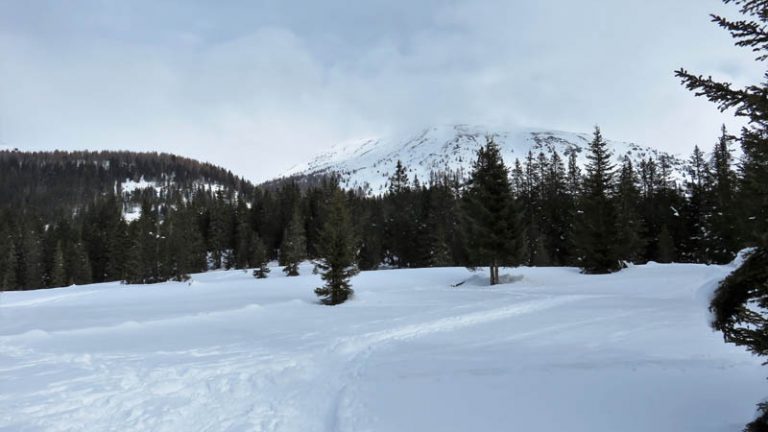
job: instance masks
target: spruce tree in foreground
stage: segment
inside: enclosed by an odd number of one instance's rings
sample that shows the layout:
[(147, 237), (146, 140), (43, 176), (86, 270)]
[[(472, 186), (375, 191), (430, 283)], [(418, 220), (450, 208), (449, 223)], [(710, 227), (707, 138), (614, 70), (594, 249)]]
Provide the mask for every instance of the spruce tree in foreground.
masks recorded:
[(353, 293), (349, 280), (358, 273), (357, 260), (357, 246), (352, 230), (349, 213), (346, 207), (343, 191), (337, 189), (332, 192), (327, 208), (326, 220), (322, 229), (318, 247), (321, 258), (316, 262), (316, 267), (320, 272), (325, 285), (314, 290), (321, 299), (321, 302), (327, 305), (336, 305), (345, 302)]
[(306, 259), (306, 242), (305, 231), (299, 210), (295, 209), (290, 222), (284, 233), (283, 240), (280, 251), (280, 263), (284, 266), (283, 271), (288, 276), (298, 276), (299, 272), (298, 267), (302, 260)]
[[(756, 247), (743, 264), (719, 285), (710, 307), (714, 315), (713, 327), (723, 332), (726, 341), (743, 346), (758, 356), (768, 356), (768, 97), (768, 82), (741, 88), (732, 88), (731, 84), (691, 74), (681, 68), (676, 74), (687, 88), (717, 104), (722, 111), (733, 109), (737, 116), (747, 118), (748, 126), (743, 128), (740, 139), (744, 156), (742, 163), (742, 185), (751, 237)], [(730, 33), (737, 46), (750, 48), (758, 55), (757, 60), (763, 62), (768, 59), (768, 39), (765, 34), (768, 23), (768, 0), (722, 0), (727, 4), (737, 5), (745, 19), (733, 21), (713, 14), (713, 21)], [(761, 415), (747, 426), (746, 430), (752, 432), (768, 430), (768, 403), (759, 404)]]
[(487, 138), (487, 144), (479, 149), (472, 170), (464, 198), (465, 212), (467, 219), (467, 241), (472, 264), (488, 266), (490, 270), (490, 284), (494, 285), (499, 283), (499, 266), (518, 264), (520, 245), (518, 219), (509, 179), (509, 172), (502, 159), (499, 148), (491, 138)]
[(580, 251), (580, 264), (584, 273), (592, 274), (609, 273), (620, 269), (621, 265), (617, 250), (616, 211), (612, 201), (613, 187), (613, 167), (610, 161), (611, 156), (606, 142), (603, 138), (599, 127), (595, 127), (594, 137), (589, 145), (588, 162), (586, 166), (586, 174), (583, 181), (582, 194), (579, 207), (577, 222), (577, 240)]

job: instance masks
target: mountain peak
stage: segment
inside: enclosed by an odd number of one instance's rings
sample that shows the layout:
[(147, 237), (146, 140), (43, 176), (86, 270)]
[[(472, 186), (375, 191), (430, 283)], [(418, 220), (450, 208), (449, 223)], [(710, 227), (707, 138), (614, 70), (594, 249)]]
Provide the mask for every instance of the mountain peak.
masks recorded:
[[(516, 159), (523, 160), (529, 152), (538, 153), (543, 152), (548, 154), (555, 151), (564, 156), (576, 151), (580, 164), (586, 162), (585, 149), (592, 138), (592, 134), (533, 128), (502, 129), (479, 125), (451, 124), (424, 128), (414, 133), (398, 134), (376, 137), (368, 137), (341, 143), (320, 154), (310, 161), (288, 171), (285, 176), (301, 176), (336, 173), (340, 175), (342, 185), (351, 189), (361, 189), (370, 194), (380, 194), (386, 190), (387, 181), (399, 159), (406, 168), (411, 178), (428, 179), (431, 173), (442, 172), (457, 172), (466, 176), (479, 148), (486, 143), (486, 137), (491, 138), (500, 146), (503, 158), (509, 167)], [(658, 150), (627, 142), (608, 140), (616, 160), (628, 156), (633, 160), (661, 154)]]

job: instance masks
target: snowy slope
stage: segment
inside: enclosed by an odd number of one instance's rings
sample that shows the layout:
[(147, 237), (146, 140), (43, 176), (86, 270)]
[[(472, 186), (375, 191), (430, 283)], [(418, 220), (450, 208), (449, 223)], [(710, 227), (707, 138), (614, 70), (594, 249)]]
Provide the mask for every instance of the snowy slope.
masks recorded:
[(30, 292), (3, 293), (0, 299), (0, 431), (483, 431), (736, 431), (753, 416), (753, 405), (768, 393), (759, 360), (724, 342), (707, 327), (707, 295), (731, 267), (651, 264), (604, 276), (584, 276), (574, 269), (508, 269), (523, 280), (490, 288), (486, 276), (458, 268), (365, 272), (354, 279), (357, 298), (339, 307), (319, 306), (311, 290), (320, 280), (305, 267), (300, 278), (285, 278), (276, 270), (268, 280), (257, 280), (242, 271), (214, 272), (194, 276), (193, 282), (129, 287), (113, 283)]
[[(535, 156), (541, 151), (547, 153), (556, 149), (563, 157), (573, 151), (577, 152), (581, 165), (586, 161), (586, 146), (592, 138), (592, 134), (566, 132), (536, 129), (499, 130), (480, 126), (450, 125), (425, 129), (415, 134), (361, 139), (340, 144), (318, 156), (308, 163), (296, 166), (287, 172), (284, 176), (297, 176), (333, 172), (341, 174), (344, 185), (349, 188), (362, 188), (372, 194), (377, 194), (386, 190), (386, 181), (394, 171), (397, 160), (401, 160), (408, 169), (410, 178), (418, 177), (421, 181), (428, 181), (430, 172), (449, 172), (461, 171), (465, 174), (469, 172), (472, 161), (476, 158), (477, 149), (486, 143), (486, 136), (490, 136), (501, 147), (504, 160), (511, 167), (516, 158), (523, 162), (528, 152), (533, 151)], [(636, 160), (659, 154), (656, 150), (631, 143), (608, 140), (617, 161), (627, 155)]]

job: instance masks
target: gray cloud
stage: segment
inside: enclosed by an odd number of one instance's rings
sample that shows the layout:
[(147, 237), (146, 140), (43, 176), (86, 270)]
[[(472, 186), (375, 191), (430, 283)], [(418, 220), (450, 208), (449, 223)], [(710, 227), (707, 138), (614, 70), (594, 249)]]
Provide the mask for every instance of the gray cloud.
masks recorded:
[(741, 83), (758, 81), (762, 72), (749, 53), (733, 48), (727, 35), (708, 22), (707, 13), (723, 9), (717, 0), (582, 1), (550, 0), (539, 2), (492, 0), (458, 1), (245, 1), (237, 2), (96, 0), (68, 2), (16, 1), (0, 3), (0, 144), (27, 149), (121, 149), (169, 151), (217, 163), (254, 180), (268, 179), (338, 141), (444, 123), (479, 123), (505, 127), (526, 126), (585, 131), (598, 122), (610, 138), (635, 141), (686, 154), (695, 143), (709, 149), (722, 122), (736, 127), (739, 123), (683, 89), (671, 73), (681, 66)]

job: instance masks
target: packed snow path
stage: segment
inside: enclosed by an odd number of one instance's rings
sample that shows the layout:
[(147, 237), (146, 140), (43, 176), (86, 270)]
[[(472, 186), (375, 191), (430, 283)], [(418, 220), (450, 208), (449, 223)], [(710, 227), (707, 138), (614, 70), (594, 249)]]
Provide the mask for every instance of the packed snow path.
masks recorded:
[(312, 290), (320, 281), (306, 266), (300, 278), (284, 278), (276, 268), (268, 280), (257, 280), (240, 270), (195, 275), (192, 282), (139, 286), (104, 284), (43, 291), (3, 293), (0, 297), (0, 431), (572, 431), (737, 431), (754, 415), (754, 404), (768, 395), (760, 360), (728, 344), (708, 328), (707, 297), (731, 267), (651, 264), (604, 276), (583, 276), (574, 269), (507, 269), (522, 280), (488, 288), (486, 275), (458, 268), (364, 272), (353, 281), (358, 294), (350, 303), (335, 307), (318, 306)]

